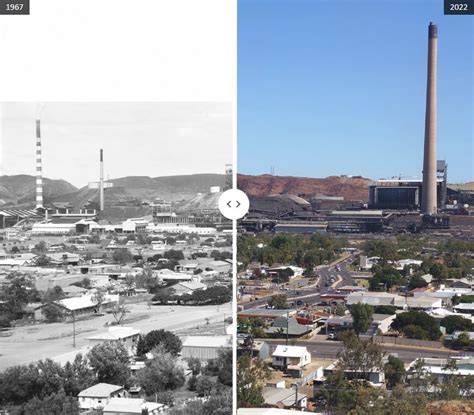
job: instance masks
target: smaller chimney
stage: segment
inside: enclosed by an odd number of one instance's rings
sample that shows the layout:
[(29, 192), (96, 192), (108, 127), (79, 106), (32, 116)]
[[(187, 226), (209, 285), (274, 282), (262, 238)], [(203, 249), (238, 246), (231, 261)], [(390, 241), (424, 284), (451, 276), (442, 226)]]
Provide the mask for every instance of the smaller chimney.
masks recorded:
[(103, 159), (103, 149), (100, 149), (100, 209), (101, 211), (104, 210), (104, 178)]

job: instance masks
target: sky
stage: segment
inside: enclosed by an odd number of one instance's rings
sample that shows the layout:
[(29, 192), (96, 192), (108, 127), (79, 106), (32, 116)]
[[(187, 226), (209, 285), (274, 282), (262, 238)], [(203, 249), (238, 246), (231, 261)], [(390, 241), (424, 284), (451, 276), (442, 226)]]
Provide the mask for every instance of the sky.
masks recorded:
[(452, 183), (474, 180), (473, 83), (474, 16), (444, 16), (442, 0), (238, 0), (238, 172), (245, 174), (268, 174), (272, 165), (276, 175), (323, 177), (331, 175), (361, 175), (372, 179), (389, 178), (394, 176), (421, 177), (426, 93), (428, 25), (431, 20), (438, 25), (438, 159), (446, 159), (448, 166), (448, 181)]
[[(225, 163), (232, 163), (232, 108), (230, 103), (174, 103), (158, 102), (136, 103), (44, 103), (41, 112), (41, 126), (43, 165), (43, 177), (54, 179), (63, 179), (78, 187), (86, 186), (90, 182), (99, 181), (99, 149), (104, 148), (104, 177), (111, 179), (128, 176), (148, 176), (152, 177), (202, 173), (225, 173)], [(35, 146), (36, 140), (35, 123), (38, 105), (34, 103), (2, 103), (0, 120), (2, 173), (6, 175), (23, 174), (35, 175)]]

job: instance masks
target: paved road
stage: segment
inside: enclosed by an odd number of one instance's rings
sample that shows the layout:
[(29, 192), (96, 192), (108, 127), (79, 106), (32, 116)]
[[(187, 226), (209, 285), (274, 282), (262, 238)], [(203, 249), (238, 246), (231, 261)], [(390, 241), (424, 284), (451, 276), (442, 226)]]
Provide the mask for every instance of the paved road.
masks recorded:
[[(289, 306), (294, 307), (298, 305), (298, 299), (305, 303), (313, 304), (319, 302), (320, 294), (329, 292), (335, 289), (339, 286), (355, 285), (355, 282), (351, 274), (347, 269), (349, 261), (353, 261), (357, 254), (351, 254), (343, 259), (336, 261), (328, 266), (318, 268), (317, 272), (319, 276), (319, 285), (307, 288), (304, 287), (300, 288), (290, 282), (289, 286), (293, 291), (280, 291), (287, 295)], [(264, 297), (244, 304), (242, 304), (244, 310), (257, 307), (264, 307), (267, 303), (268, 297)], [(340, 271), (335, 268), (336, 264), (340, 266)], [(334, 284), (331, 280), (331, 278), (335, 279)]]

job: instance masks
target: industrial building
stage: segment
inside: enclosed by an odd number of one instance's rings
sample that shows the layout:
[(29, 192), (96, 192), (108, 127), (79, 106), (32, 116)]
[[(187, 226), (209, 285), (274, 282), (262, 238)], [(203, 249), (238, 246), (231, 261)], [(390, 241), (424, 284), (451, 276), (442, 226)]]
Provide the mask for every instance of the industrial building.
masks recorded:
[[(407, 179), (400, 178), (396, 179), (382, 179), (369, 186), (369, 200), (368, 205), (369, 209), (398, 210), (417, 211), (421, 209), (422, 203), (422, 191), (423, 183), (421, 179)], [(443, 176), (437, 178), (437, 202), (441, 209), (444, 209), (446, 205), (447, 180), (446, 171), (442, 170)]]

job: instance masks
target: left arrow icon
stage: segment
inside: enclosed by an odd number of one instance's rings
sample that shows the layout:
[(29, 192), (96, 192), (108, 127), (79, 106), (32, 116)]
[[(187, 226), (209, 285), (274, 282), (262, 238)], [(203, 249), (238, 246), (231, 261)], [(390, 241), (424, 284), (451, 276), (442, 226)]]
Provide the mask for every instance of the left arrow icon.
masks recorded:
[(231, 208), (231, 204), (230, 206), (231, 202), (230, 199), (227, 203), (227, 205), (230, 209)]

